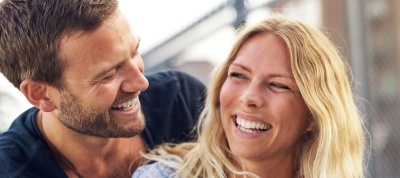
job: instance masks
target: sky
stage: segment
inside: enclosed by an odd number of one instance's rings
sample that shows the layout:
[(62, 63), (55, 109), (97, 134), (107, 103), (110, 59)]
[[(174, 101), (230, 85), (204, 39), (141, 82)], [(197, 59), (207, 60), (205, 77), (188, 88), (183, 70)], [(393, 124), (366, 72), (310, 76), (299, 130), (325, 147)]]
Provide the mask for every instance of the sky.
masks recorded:
[(213, 8), (226, 1), (227, 0), (170, 0), (166, 1), (162, 0), (119, 0), (121, 9), (126, 16), (134, 32), (141, 36), (141, 44), (140, 49), (144, 52), (181, 30), (188, 26)]

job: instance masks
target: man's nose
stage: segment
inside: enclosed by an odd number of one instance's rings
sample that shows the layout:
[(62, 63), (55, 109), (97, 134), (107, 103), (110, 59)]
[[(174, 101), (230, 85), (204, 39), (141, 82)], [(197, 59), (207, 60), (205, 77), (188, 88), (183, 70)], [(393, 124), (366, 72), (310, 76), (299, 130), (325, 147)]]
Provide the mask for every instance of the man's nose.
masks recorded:
[(136, 60), (131, 60), (128, 67), (127, 68), (127, 72), (124, 74), (126, 75), (124, 80), (122, 84), (121, 85), (121, 90), (127, 92), (132, 92), (143, 91), (147, 88), (149, 84), (147, 79), (145, 77), (142, 72), (143, 70), (143, 63), (139, 63), (141, 62)]

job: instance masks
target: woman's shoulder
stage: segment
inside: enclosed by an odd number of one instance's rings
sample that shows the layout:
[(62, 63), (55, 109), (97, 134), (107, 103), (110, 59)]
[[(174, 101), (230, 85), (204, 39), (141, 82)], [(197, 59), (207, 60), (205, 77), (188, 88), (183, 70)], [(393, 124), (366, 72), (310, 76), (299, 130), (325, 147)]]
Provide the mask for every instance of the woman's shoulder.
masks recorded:
[(137, 169), (136, 170), (133, 175), (132, 178), (167, 178), (171, 177), (174, 172), (175, 174), (176, 169), (170, 167), (164, 164), (159, 162), (157, 162), (150, 164), (141, 166)]

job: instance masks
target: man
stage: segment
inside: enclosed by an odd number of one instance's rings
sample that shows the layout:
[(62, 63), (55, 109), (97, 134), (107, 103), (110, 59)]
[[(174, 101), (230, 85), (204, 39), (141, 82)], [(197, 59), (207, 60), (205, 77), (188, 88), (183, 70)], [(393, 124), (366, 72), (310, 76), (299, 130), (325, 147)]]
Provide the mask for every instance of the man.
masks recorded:
[[(150, 86), (143, 73), (144, 69), (143, 62), (138, 52), (140, 38), (132, 32), (126, 19), (118, 9), (117, 0), (83, 0), (79, 1), (61, 0), (4, 0), (0, 7), (0, 70), (14, 86), (20, 89), (30, 103), (35, 107), (26, 111), (15, 120), (8, 131), (0, 135), (0, 177), (130, 177), (139, 162), (140, 153), (162, 142), (177, 142), (189, 139), (188, 135), (195, 121), (203, 98), (204, 87), (200, 82), (185, 74), (175, 71), (151, 74), (147, 76), (150, 82)], [(146, 116), (145, 122), (140, 103)]]

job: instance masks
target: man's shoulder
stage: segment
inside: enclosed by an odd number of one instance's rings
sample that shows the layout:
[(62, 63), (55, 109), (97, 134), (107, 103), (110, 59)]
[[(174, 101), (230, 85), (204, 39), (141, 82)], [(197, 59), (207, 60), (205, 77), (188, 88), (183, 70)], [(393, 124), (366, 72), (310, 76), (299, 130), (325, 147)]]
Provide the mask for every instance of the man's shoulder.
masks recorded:
[(29, 109), (14, 120), (8, 131), (5, 132), (0, 135), (0, 167), (3, 167), (0, 170), (0, 176), (9, 176), (11, 177), (18, 176), (20, 172), (24, 169), (25, 165), (31, 158), (34, 153), (37, 149), (37, 145), (33, 143), (33, 139), (31, 133), (29, 129), (26, 125), (26, 121), (31, 113), (34, 112), (34, 109)]
[(12, 123), (8, 130), (0, 135), (0, 148), (3, 148), (4, 146), (16, 144), (21, 144), (25, 145), (25, 142), (21, 142), (22, 140), (25, 141), (31, 139), (35, 132), (36, 125), (34, 119), (38, 111), (38, 109), (33, 107), (27, 110), (17, 117)]
[(31, 121), (36, 114), (38, 110), (35, 108), (31, 108), (26, 111), (16, 118), (13, 122), (8, 130), (0, 135), (0, 149), (1, 151), (7, 149), (11, 147), (22, 147), (25, 145), (29, 146), (29, 143), (25, 142), (32, 139), (33, 127), (31, 123), (35, 121)]
[(164, 118), (163, 120), (170, 121), (165, 119), (165, 117), (172, 119), (177, 119), (176, 116), (185, 120), (189, 119), (192, 120), (197, 120), (197, 117), (202, 107), (205, 98), (206, 86), (199, 80), (187, 73), (175, 70), (169, 70), (146, 75), (149, 81), (149, 88), (141, 93), (139, 97), (142, 104), (142, 108), (146, 117), (152, 119), (159, 119)]
[(184, 72), (177, 70), (167, 70), (165, 71), (161, 71), (148, 74), (145, 75), (149, 82), (149, 88), (145, 91), (148, 91), (154, 89), (158, 89), (163, 86), (169, 86), (182, 87), (181, 84), (185, 84), (189, 83), (190, 84), (194, 87), (198, 87), (204, 90), (205, 89), (205, 85), (199, 80), (195, 77), (185, 72)]
[(193, 139), (192, 131), (196, 123), (204, 101), (206, 88), (202, 82), (189, 74), (180, 71), (172, 70), (170, 71), (164, 71), (145, 75), (149, 81), (149, 88), (141, 93), (139, 97), (146, 120), (146, 127), (142, 134), (149, 147), (165, 142), (171, 142), (178, 143), (184, 141)]
[(173, 70), (167, 70), (169, 71), (164, 71), (148, 74), (145, 75), (149, 82), (149, 86), (140, 96), (142, 103), (146, 103), (143, 107), (150, 107), (156, 104), (175, 104), (194, 105), (195, 107), (199, 107), (198, 104), (203, 102), (205, 97), (206, 86), (199, 80), (193, 76), (187, 73), (181, 71)]
[[(37, 114), (37, 109), (33, 108), (23, 113), (13, 122), (8, 131), (5, 132), (0, 135), (0, 177), (34, 177), (46, 175), (52, 175), (50, 174), (39, 174), (41, 171), (46, 169), (45, 165), (52, 165), (52, 160), (50, 152), (48, 152), (44, 143), (40, 137), (38, 136), (33, 125), (34, 121), (32, 117)], [(46, 166), (49, 168), (52, 166)]]

